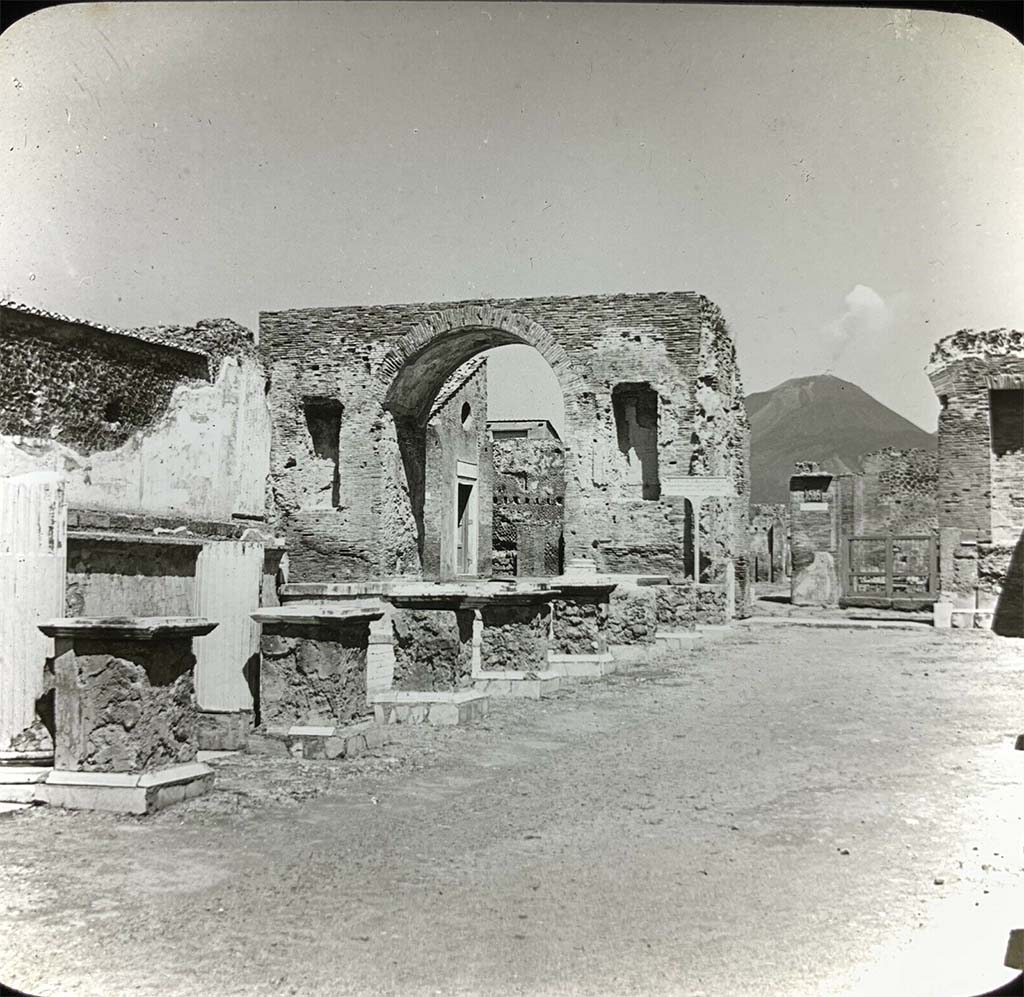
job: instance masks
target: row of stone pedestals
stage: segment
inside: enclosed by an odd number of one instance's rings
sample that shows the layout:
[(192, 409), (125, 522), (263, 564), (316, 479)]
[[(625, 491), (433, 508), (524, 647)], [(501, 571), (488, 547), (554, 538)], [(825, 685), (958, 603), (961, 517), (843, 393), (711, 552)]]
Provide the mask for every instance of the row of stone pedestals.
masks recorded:
[[(280, 741), (291, 755), (314, 760), (351, 757), (384, 744), (386, 724), (398, 722), (463, 723), (486, 715), (490, 695), (545, 696), (573, 678), (600, 676), (658, 644), (675, 650), (690, 646), (702, 614), (699, 591), (692, 582), (650, 577), (614, 582), (583, 571), (549, 582), (506, 581), (451, 583), (396, 581), (372, 586), (360, 584), (285, 586), (283, 606), (262, 608), (250, 614), (261, 627), (259, 701), (261, 725), (255, 736)], [(52, 681), (55, 695), (55, 768), (39, 772), (31, 798), (62, 806), (142, 814), (205, 792), (212, 787), (213, 771), (197, 760), (203, 718), (196, 706), (193, 641), (211, 633), (218, 624), (201, 618), (66, 618), (42, 624), (39, 631), (55, 641)]]

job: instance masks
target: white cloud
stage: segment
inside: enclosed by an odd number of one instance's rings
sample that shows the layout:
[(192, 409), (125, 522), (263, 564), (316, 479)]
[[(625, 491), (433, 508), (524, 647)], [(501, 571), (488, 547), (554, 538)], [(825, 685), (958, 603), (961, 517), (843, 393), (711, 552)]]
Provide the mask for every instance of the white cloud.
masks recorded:
[(875, 339), (888, 335), (894, 327), (894, 310), (873, 288), (858, 283), (845, 297), (845, 312), (825, 325), (825, 332), (837, 341), (834, 355), (836, 359), (851, 346), (861, 345), (864, 339)]

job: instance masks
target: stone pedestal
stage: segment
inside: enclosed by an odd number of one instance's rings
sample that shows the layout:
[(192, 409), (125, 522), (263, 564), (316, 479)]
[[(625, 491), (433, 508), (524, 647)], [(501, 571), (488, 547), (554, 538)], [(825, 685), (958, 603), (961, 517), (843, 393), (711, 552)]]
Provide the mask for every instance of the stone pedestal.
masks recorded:
[(552, 621), (548, 663), (550, 669), (568, 677), (597, 677), (614, 670), (614, 660), (608, 647), (608, 625), (610, 596), (616, 585), (593, 574), (576, 573), (563, 576), (556, 582), (558, 593), (552, 604)]
[(193, 639), (210, 633), (218, 624), (196, 617), (141, 617), (137, 618), (80, 618), (56, 620), (40, 625), (40, 630), (55, 641), (56, 726), (55, 768), (46, 779), (46, 798), (49, 803), (76, 809), (97, 809), (142, 814), (205, 792), (212, 788), (213, 772), (195, 760), (198, 747), (198, 713), (193, 681)]
[(343, 725), (362, 720), (373, 712), (367, 694), (367, 658), (371, 623), (382, 618), (382, 609), (342, 602), (296, 603), (285, 606), (259, 609), (251, 617), (261, 624), (260, 713), (261, 726), (267, 729), (287, 729), (297, 725)]

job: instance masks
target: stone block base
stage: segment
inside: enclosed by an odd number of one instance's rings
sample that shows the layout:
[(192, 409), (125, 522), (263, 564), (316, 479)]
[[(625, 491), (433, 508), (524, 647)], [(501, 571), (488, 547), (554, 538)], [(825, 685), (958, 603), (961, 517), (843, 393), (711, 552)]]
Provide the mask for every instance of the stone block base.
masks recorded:
[(379, 723), (426, 723), (449, 726), (469, 723), (481, 719), (487, 715), (489, 708), (489, 700), (487, 695), (474, 690), (453, 692), (413, 692), (393, 691), (377, 695), (374, 700), (375, 717)]
[(214, 772), (205, 764), (194, 762), (169, 767), (142, 774), (64, 771), (52, 770), (42, 787), (42, 798), (50, 805), (79, 810), (95, 810), (128, 814), (144, 815), (207, 793), (213, 788)]
[(608, 649), (617, 667), (638, 664), (651, 659), (655, 652), (656, 646), (654, 642), (644, 644), (611, 644)]
[(616, 671), (617, 665), (616, 658), (608, 652), (603, 654), (583, 655), (548, 654), (548, 670), (566, 678), (598, 678)]
[(266, 737), (282, 742), (290, 756), (312, 760), (331, 760), (357, 757), (367, 751), (382, 748), (387, 741), (385, 728), (371, 719), (365, 721), (343, 725), (293, 725), (289, 728), (267, 729)]
[(198, 715), (197, 736), (199, 751), (233, 751), (244, 750), (250, 733), (253, 727), (253, 711), (242, 711), (227, 713), (219, 713), (200, 711)]
[(950, 624), (953, 629), (978, 629), (991, 630), (994, 616), (994, 612), (971, 610), (953, 610), (950, 619)]
[(483, 693), (533, 699), (538, 699), (555, 694), (561, 688), (562, 676), (552, 671), (530, 672), (506, 671), (483, 671), (474, 676), (474, 689)]
[(43, 802), (41, 794), (42, 785), (51, 771), (50, 767), (21, 766), (23, 767), (0, 767), (0, 802), (29, 804), (36, 802)]
[(678, 652), (691, 650), (703, 644), (703, 635), (700, 631), (659, 632), (656, 637), (656, 646), (659, 651), (669, 651)]

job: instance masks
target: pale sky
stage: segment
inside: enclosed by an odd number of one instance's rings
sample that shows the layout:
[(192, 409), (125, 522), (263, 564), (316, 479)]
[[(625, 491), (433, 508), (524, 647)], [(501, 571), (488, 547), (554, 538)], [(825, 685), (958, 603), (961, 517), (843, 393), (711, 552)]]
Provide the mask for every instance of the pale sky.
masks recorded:
[[(922, 369), (933, 341), (960, 328), (1024, 327), (1024, 56), (1015, 39), (980, 20), (941, 13), (793, 7), (299, 2), (78, 5), (47, 9), (17, 23), (0, 38), (0, 176), (0, 296), (71, 315), (123, 327), (229, 316), (255, 329), (259, 309), (491, 297), (696, 289), (720, 304), (734, 334), (747, 391), (763, 390), (791, 377), (827, 372), (848, 379), (929, 430), (938, 408)], [(492, 377), (492, 416), (509, 418), (534, 412), (522, 364), (505, 362)]]

